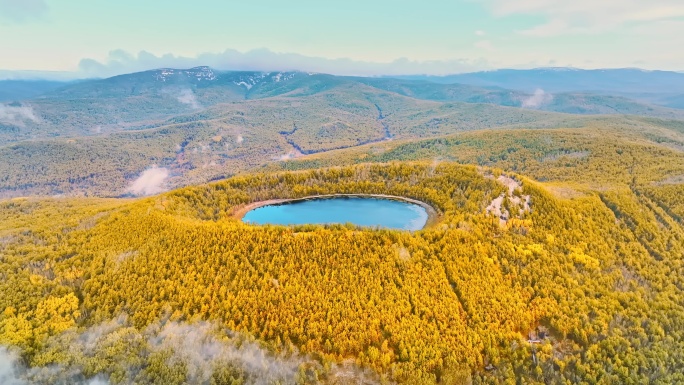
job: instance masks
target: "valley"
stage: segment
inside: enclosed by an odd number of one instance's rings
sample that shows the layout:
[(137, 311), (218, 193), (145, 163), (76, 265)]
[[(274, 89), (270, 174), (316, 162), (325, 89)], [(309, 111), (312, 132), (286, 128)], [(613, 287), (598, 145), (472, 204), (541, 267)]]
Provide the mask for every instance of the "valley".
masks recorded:
[[(613, 127), (612, 133), (641, 131), (644, 138), (678, 149), (684, 142), (682, 131), (670, 128), (668, 119), (625, 116), (564, 114), (488, 104), (417, 99), (392, 92), (396, 81), (384, 79), (362, 79), (299, 73), (270, 74), (242, 72), (223, 74), (202, 67), (190, 70), (160, 70), (68, 85), (35, 100), (14, 102), (12, 120), (0, 120), (0, 166), (5, 177), (0, 180), (0, 196), (49, 195), (78, 195), (121, 196), (140, 173), (153, 166), (169, 170), (166, 189), (214, 180), (287, 159), (377, 143), (441, 136), (482, 129)], [(58, 118), (52, 111), (69, 111), (68, 118)], [(118, 123), (103, 118), (115, 115)], [(431, 84), (419, 84), (422, 89), (430, 89)], [(679, 116), (676, 109), (665, 116)], [(415, 87), (410, 81), (401, 87)]]

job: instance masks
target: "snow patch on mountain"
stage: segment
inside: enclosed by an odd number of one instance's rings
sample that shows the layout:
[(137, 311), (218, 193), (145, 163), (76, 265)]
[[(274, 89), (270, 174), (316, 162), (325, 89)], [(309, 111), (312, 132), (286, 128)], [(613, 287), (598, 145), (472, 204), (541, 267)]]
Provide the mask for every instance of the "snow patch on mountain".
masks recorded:
[(252, 75), (244, 75), (240, 76), (237, 80), (233, 81), (233, 83), (239, 86), (243, 86), (249, 90), (254, 86), (260, 83), (269, 73), (256, 73)]
[(237, 85), (243, 86), (249, 90), (256, 85), (262, 83), (270, 81), (274, 83), (278, 83), (287, 81), (291, 80), (296, 77), (297, 73), (295, 72), (273, 72), (271, 73), (259, 73), (247, 76), (241, 76), (236, 80), (233, 83)]
[(249, 84), (243, 81), (239, 82), (235, 82), (233, 83), (239, 86), (243, 86), (246, 87), (247, 90), (250, 90), (253, 86), (253, 84)]
[(275, 83), (287, 81), (292, 79), (296, 76), (295, 72), (286, 73), (280, 72), (279, 72), (274, 75), (270, 77)]
[(194, 80), (198, 82), (205, 81), (213, 81), (219, 79), (212, 69), (208, 67), (196, 67), (188, 70), (181, 70), (166, 68), (154, 71), (154, 76), (157, 81), (165, 82), (174, 77), (183, 77)]

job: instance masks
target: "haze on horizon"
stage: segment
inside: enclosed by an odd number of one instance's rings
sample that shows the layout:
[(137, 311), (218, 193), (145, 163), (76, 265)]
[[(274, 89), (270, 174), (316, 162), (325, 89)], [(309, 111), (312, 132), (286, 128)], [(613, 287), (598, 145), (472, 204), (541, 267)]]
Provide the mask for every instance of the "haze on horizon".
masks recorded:
[(525, 0), (513, 2), (504, 0), (400, 1), (381, 0), (370, 2), (355, 0), (320, 2), (305, 0), (286, 3), (270, 0), (255, 3), (208, 0), (199, 5), (175, 0), (139, 2), (128, 0), (113, 2), (99, 0), (62, 2), (57, 0), (0, 0), (0, 71), (0, 78), (25, 77), (102, 77), (162, 67), (184, 68), (202, 65), (228, 70), (298, 70), (347, 75), (449, 74), (503, 68), (565, 67), (592, 68), (636, 67), (645, 69), (684, 70), (684, 57), (674, 48), (684, 46), (684, 4), (679, 0), (605, 0), (601, 1)]

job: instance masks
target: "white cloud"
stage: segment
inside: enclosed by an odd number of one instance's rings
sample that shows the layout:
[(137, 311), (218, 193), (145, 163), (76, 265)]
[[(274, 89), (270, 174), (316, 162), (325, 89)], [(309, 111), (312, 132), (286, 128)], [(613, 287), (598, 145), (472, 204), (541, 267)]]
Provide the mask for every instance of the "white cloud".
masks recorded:
[(278, 156), (272, 157), (273, 160), (280, 161), (284, 161), (292, 159), (294, 159), (297, 155), (298, 154), (294, 151), (290, 151), (290, 152)]
[(29, 106), (8, 104), (0, 104), (0, 123), (22, 126), (28, 121), (37, 122), (38, 119), (34, 113), (33, 108)]
[(0, 346), (0, 384), (5, 385), (27, 385), (41, 383), (67, 383), (77, 385), (108, 385), (109, 381), (100, 375), (90, 379), (83, 379), (83, 375), (80, 368), (67, 368), (56, 365), (45, 367), (26, 368), (21, 362), (19, 356), (16, 352), (9, 350), (5, 346)]
[(0, 18), (3, 19), (15, 22), (23, 22), (43, 16), (48, 11), (48, 7), (44, 0), (0, 0)]
[(339, 75), (397, 75), (423, 73), (439, 75), (476, 71), (492, 68), (485, 59), (463, 59), (424, 61), (417, 61), (401, 58), (385, 63), (358, 61), (345, 58), (333, 59), (308, 56), (292, 53), (278, 53), (263, 49), (241, 52), (230, 49), (220, 53), (202, 53), (194, 57), (176, 56), (170, 53), (158, 56), (142, 50), (137, 56), (121, 50), (112, 51), (105, 60), (83, 59), (79, 65), (81, 77), (105, 77), (160, 68), (189, 68), (199, 66), (208, 66), (220, 70), (280, 71), (290, 71), (294, 70), (318, 73), (329, 73)]
[(187, 105), (196, 110), (202, 108), (202, 107), (197, 100), (197, 96), (195, 94), (190, 88), (184, 88), (179, 90), (175, 90), (167, 89), (162, 92), (174, 96), (179, 103), (187, 104)]
[(680, 18), (684, 16), (684, 3), (680, 0), (599, 0), (576, 0), (572, 1), (560, 0), (521, 0), (517, 1), (501, 0), (483, 0), (495, 16), (506, 16), (519, 14), (543, 16), (547, 18), (547, 22), (519, 32), (525, 35), (536, 36), (552, 36), (571, 33), (593, 33), (607, 31), (628, 23), (639, 23)]
[(8, 350), (7, 348), (0, 346), (0, 384), (9, 385), (22, 385), (26, 382), (19, 380), (19, 374), (22, 370), (19, 364), (19, 358), (17, 354)]
[(570, 27), (568, 23), (560, 19), (553, 19), (544, 24), (541, 24), (531, 28), (524, 30), (518, 31), (521, 35), (541, 37), (559, 35), (564, 33), (575, 32), (575, 33), (580, 32), (577, 28)]
[(477, 30), (476, 32), (475, 30), (475, 35), (478, 36), (485, 36), (486, 34), (486, 32), (482, 30)]
[(489, 51), (493, 51), (494, 47), (491, 41), (489, 40), (482, 40), (475, 43), (474, 42), (474, 47), (479, 49), (482, 50)]
[(155, 165), (141, 173), (141, 175), (130, 185), (126, 191), (135, 195), (153, 195), (165, 191), (164, 184), (165, 180), (169, 177), (169, 171), (165, 168), (159, 168)]
[(195, 95), (192, 90), (188, 89), (185, 89), (181, 91), (181, 93), (177, 96), (177, 100), (181, 103), (189, 105), (193, 108), (196, 109), (200, 108), (200, 106)]
[[(234, 367), (244, 375), (244, 383), (253, 385), (268, 384), (292, 384), (299, 383), (300, 369), (304, 367), (322, 372), (335, 384), (380, 384), (378, 376), (370, 370), (360, 368), (352, 361), (332, 364), (326, 369), (315, 359), (307, 355), (299, 354), (296, 350), (289, 353), (274, 354), (246, 335), (236, 333), (209, 322), (185, 323), (160, 321), (149, 325), (144, 331), (131, 328), (127, 317), (123, 317), (93, 326), (80, 332), (73, 329), (52, 337), (47, 342), (46, 350), (60, 351), (68, 345), (67, 357), (78, 357), (86, 362), (97, 359), (105, 350), (110, 354), (109, 347), (122, 341), (131, 344), (132, 351), (115, 354), (112, 364), (117, 367), (124, 383), (132, 383), (134, 378), (144, 369), (147, 363), (128, 360), (118, 354), (136, 353), (144, 358), (159, 352), (170, 352), (166, 365), (184, 364), (186, 382), (192, 384), (209, 383), (217, 368)], [(56, 364), (27, 368), (22, 365), (18, 355), (0, 346), (0, 385), (52, 384), (97, 385), (107, 385), (111, 367), (101, 368), (99, 374), (87, 380), (83, 372), (82, 362), (69, 359), (65, 365)]]
[(638, 50), (638, 59), (643, 61), (654, 59), (661, 62), (676, 62), (681, 63), (677, 66), (680, 71), (683, 67), (681, 50), (672, 48), (684, 46), (684, 20), (661, 20), (635, 26), (630, 30), (628, 38), (631, 42), (640, 39), (644, 41), (648, 41), (648, 47)]
[(684, 15), (684, 4), (679, 0), (652, 0), (648, 1), (638, 0), (576, 0), (572, 1), (560, 0), (521, 0), (517, 1), (499, 0), (489, 0), (488, 2), (492, 7), (494, 13), (498, 15), (523, 14), (537, 14), (551, 16), (576, 17), (576, 18), (596, 21), (605, 20), (625, 22), (630, 21), (643, 21), (665, 19), (673, 19)]
[(217, 362), (228, 362), (235, 363), (251, 375), (258, 378), (260, 383), (295, 382), (299, 367), (304, 361), (298, 357), (287, 359), (283, 357), (274, 357), (255, 343), (245, 342), (238, 347), (224, 342), (215, 336), (217, 328), (213, 324), (207, 323), (188, 324), (176, 323), (167, 323), (160, 331), (150, 338), (149, 342), (153, 349), (167, 350), (171, 348), (174, 353), (170, 362), (182, 362), (186, 365), (189, 383), (209, 383), (212, 374)]
[(522, 108), (530, 108), (534, 109), (539, 108), (546, 104), (550, 103), (553, 99), (553, 95), (547, 93), (541, 89), (537, 89), (530, 97), (522, 101)]

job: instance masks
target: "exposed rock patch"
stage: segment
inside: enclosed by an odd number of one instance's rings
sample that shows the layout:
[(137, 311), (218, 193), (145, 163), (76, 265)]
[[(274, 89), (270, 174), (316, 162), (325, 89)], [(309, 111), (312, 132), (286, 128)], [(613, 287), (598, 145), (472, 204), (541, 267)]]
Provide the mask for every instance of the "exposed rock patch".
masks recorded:
[[(508, 176), (502, 174), (496, 180), (507, 187), (508, 191), (495, 198), (486, 209), (487, 213), (495, 215), (499, 218), (501, 226), (505, 226), (511, 218), (520, 217), (526, 212), (531, 211), (531, 197), (528, 195), (521, 195), (522, 183)], [(490, 174), (489, 178), (494, 178)]]

